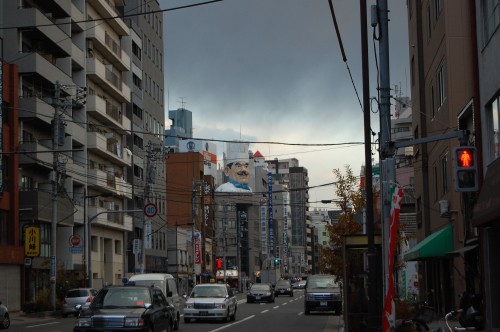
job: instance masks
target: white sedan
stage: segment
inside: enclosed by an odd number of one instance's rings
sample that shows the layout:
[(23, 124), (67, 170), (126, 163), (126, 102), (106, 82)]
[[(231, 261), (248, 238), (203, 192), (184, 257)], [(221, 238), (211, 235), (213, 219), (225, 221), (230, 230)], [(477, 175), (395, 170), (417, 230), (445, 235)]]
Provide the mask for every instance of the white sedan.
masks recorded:
[(222, 319), (224, 322), (229, 320), (234, 321), (236, 318), (237, 304), (237, 300), (234, 294), (230, 288), (223, 284), (199, 284), (194, 287), (184, 306), (184, 322), (189, 323), (191, 319)]

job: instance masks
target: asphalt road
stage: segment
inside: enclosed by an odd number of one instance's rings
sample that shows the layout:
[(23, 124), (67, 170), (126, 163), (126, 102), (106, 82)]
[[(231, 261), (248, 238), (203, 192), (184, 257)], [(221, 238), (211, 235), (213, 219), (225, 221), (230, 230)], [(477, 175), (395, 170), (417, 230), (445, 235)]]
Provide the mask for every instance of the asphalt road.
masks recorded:
[[(277, 297), (274, 303), (246, 303), (245, 294), (238, 294), (238, 309), (236, 317), (236, 321), (224, 323), (220, 321), (193, 321), (189, 323), (184, 323), (182, 317), (179, 331), (200, 332), (213, 332), (220, 331), (229, 332), (281, 331), (299, 331), (310, 332), (343, 331), (343, 325), (342, 316), (324, 313), (313, 313), (309, 315), (304, 315), (303, 308), (304, 295), (302, 290), (296, 290), (293, 297), (285, 296)], [(59, 316), (54, 316), (49, 313), (42, 317), (12, 313), (10, 330), (14, 331), (61, 332), (72, 332), (74, 317), (63, 318)]]

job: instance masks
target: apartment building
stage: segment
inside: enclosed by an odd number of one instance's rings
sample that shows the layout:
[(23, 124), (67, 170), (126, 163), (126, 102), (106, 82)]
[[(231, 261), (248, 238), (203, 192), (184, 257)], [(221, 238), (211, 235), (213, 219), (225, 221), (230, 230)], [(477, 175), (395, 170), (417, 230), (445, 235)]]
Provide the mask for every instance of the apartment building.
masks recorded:
[[(479, 100), (477, 74), (474, 17), (470, 1), (452, 1), (423, 0), (408, 2), (409, 30), (410, 81), (412, 100), (412, 126), (414, 139), (434, 137), (458, 130), (470, 130), (471, 134), (464, 144), (481, 146), (481, 136), (477, 124), (478, 116), (476, 107)], [(405, 255), (405, 260), (418, 261), (419, 283), (421, 300), (427, 301), (440, 313), (458, 306), (460, 294), (466, 289), (478, 289), (479, 277), (476, 269), (472, 268), (478, 260), (478, 249), (472, 245), (478, 242), (477, 235), (470, 227), (470, 215), (474, 193), (461, 193), (454, 190), (452, 167), (454, 158), (453, 149), (461, 143), (458, 139), (437, 139), (432, 142), (414, 146), (413, 155), (415, 178), (416, 221), (418, 245)], [(472, 248), (465, 254), (449, 254), (466, 247)], [(447, 205), (447, 213), (443, 213), (442, 205)], [(426, 246), (427, 254), (419, 249)]]
[[(131, 70), (126, 73), (126, 80), (131, 88), (131, 101), (127, 106), (127, 116), (131, 119), (132, 129), (131, 135), (127, 136), (127, 144), (132, 150), (132, 162), (127, 173), (127, 181), (133, 184), (132, 191), (132, 198), (128, 203), (129, 209), (140, 211), (134, 213), (133, 232), (129, 233), (126, 240), (127, 254), (126, 272), (130, 274), (142, 271), (147, 272), (158, 272), (167, 273), (168, 267), (166, 217), (166, 209), (165, 164), (166, 154), (163, 142), (165, 121), (163, 52), (164, 48), (163, 29), (163, 17), (158, 1), (133, 0), (125, 2), (126, 23), (130, 28), (132, 36), (126, 39), (127, 48), (131, 50)], [(146, 203), (154, 203), (157, 208), (157, 215), (147, 219), (141, 211)], [(134, 253), (134, 242), (146, 240), (145, 255)], [(145, 261), (142, 265), (141, 256), (145, 257)], [(146, 224), (147, 231), (143, 228)]]

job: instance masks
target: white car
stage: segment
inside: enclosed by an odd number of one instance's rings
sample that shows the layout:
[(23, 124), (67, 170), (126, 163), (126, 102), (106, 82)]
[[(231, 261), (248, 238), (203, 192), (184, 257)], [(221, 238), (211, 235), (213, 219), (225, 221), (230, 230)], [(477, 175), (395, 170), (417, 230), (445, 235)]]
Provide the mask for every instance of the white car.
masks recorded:
[(184, 322), (189, 323), (193, 319), (221, 319), (225, 322), (229, 320), (233, 321), (236, 319), (237, 305), (237, 300), (232, 290), (227, 286), (223, 284), (199, 284), (194, 287), (184, 306)]

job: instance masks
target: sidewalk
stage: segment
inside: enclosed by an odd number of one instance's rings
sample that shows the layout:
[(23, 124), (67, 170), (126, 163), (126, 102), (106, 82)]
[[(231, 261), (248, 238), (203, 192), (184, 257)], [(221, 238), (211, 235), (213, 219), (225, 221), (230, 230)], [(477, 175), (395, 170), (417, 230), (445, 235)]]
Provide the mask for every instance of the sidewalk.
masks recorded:
[(11, 325), (14, 325), (22, 323), (38, 322), (47, 320), (51, 320), (55, 318), (62, 317), (60, 311), (50, 311), (31, 313), (26, 313), (22, 311), (9, 311), (10, 321), (11, 319)]

